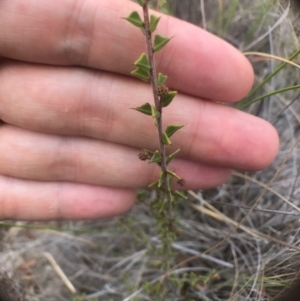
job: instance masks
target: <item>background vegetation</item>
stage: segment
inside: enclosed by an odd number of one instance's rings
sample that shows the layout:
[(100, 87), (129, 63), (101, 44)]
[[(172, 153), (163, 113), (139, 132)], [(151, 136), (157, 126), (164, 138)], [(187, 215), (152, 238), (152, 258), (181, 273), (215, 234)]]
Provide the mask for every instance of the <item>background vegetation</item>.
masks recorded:
[[(120, 301), (155, 300), (159, 301), (192, 300), (234, 301), (251, 300), (256, 301), (271, 300), (295, 278), (300, 270), (299, 218), (300, 214), (299, 181), (299, 148), (298, 144), (300, 119), (299, 112), (298, 90), (294, 88), (281, 93), (273, 92), (299, 84), (299, 68), (264, 56), (252, 55), (250, 59), (256, 72), (256, 86), (260, 87), (244, 103), (261, 98), (258, 102), (247, 107), (248, 111), (269, 121), (278, 129), (281, 141), (280, 152), (274, 164), (264, 171), (250, 174), (236, 172), (229, 182), (215, 189), (204, 191), (187, 192), (188, 200), (181, 203), (174, 213), (180, 222), (178, 228), (171, 230), (177, 232), (178, 240), (173, 244), (172, 269), (167, 273), (161, 269), (163, 257), (159, 254), (160, 242), (157, 236), (155, 219), (149, 213), (149, 201), (156, 196), (153, 191), (139, 191), (137, 205), (126, 216), (105, 220), (89, 222), (57, 222), (45, 223), (1, 222), (0, 265), (3, 279), (0, 283), (0, 293), (14, 296), (10, 300), (49, 301), (67, 300)], [(298, 48), (297, 31), (294, 26), (295, 17), (289, 10), (287, 0), (281, 6), (278, 1), (264, 0), (189, 0), (181, 1), (169, 0), (170, 13), (204, 28), (224, 38), (242, 51), (258, 51), (288, 59)], [(18, 290), (26, 292), (26, 297), (16, 297)], [(275, 74), (265, 84), (264, 79), (271, 74)], [(8, 279), (14, 279), (13, 287)], [(294, 62), (299, 63), (296, 55)], [(281, 66), (280, 72), (274, 73)]]

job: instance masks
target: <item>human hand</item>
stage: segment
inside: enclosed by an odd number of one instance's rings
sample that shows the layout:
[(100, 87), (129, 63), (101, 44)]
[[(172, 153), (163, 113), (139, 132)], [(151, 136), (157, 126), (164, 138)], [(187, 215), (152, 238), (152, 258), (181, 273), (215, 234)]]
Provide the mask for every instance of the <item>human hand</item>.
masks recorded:
[[(121, 214), (132, 206), (135, 199), (135, 188), (147, 186), (159, 176), (159, 166), (139, 161), (137, 155), (140, 148), (157, 149), (157, 136), (151, 118), (145, 118), (130, 108), (152, 101), (150, 86), (127, 75), (133, 68), (133, 63), (145, 48), (145, 43), (139, 30), (122, 19), (139, 6), (125, 0), (52, 1), (40, 0), (1, 0), (0, 5), (0, 56), (2, 56), (0, 74), (0, 117), (4, 123), (0, 128), (0, 219), (93, 219)], [(172, 169), (185, 179), (185, 189), (201, 189), (220, 185), (230, 177), (231, 169), (258, 170), (270, 164), (276, 155), (278, 147), (278, 137), (274, 128), (263, 120), (215, 102), (235, 102), (247, 94), (253, 82), (253, 71), (247, 60), (235, 49), (220, 39), (194, 26), (164, 15), (158, 27), (159, 34), (174, 37), (164, 50), (156, 55), (158, 70), (169, 75), (168, 86), (180, 92), (170, 107), (166, 108), (164, 115), (164, 124), (183, 124), (187, 125), (173, 137), (174, 149), (181, 148), (180, 158), (172, 162)]]

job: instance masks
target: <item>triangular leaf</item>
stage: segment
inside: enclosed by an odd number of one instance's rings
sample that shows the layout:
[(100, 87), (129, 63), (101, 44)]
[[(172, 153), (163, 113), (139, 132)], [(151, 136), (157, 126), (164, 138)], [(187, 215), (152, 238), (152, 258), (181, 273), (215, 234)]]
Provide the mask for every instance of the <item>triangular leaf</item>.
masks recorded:
[(160, 152), (158, 150), (154, 152), (154, 154), (151, 159), (149, 163), (161, 163), (161, 159), (162, 159)]
[(143, 7), (145, 3), (144, 4), (144, 0), (137, 0), (138, 3)]
[(161, 171), (160, 176), (158, 183), (158, 188), (162, 187), (164, 180), (164, 173), (162, 172)]
[(156, 106), (151, 105), (151, 114), (152, 112), (151, 116), (155, 118), (159, 118), (160, 116), (160, 112), (154, 107)]
[(140, 107), (137, 107), (133, 109), (136, 110), (144, 114), (151, 116), (152, 114), (151, 105), (148, 103), (146, 103)]
[(140, 69), (142, 69), (147, 72), (150, 70), (150, 67), (147, 55), (144, 52), (134, 64), (136, 66)]
[(154, 52), (156, 52), (162, 49), (171, 39), (171, 38), (164, 37), (160, 35), (156, 35), (154, 39), (154, 44), (153, 48)]
[(169, 125), (165, 131), (165, 132), (169, 138), (177, 131), (184, 127), (183, 125)]
[(167, 165), (173, 160), (178, 153), (179, 153), (180, 149), (177, 150), (171, 154), (167, 157), (167, 162), (166, 160)]
[(156, 181), (148, 185), (149, 188), (158, 188), (159, 180)]
[(131, 74), (140, 79), (146, 82), (149, 82), (150, 78), (149, 72), (144, 70), (145, 69), (138, 68), (136, 69), (135, 70), (131, 72)]
[(137, 11), (133, 11), (127, 18), (124, 19), (130, 22), (130, 23), (140, 28), (143, 28), (144, 26), (144, 24), (138, 12)]
[(176, 190), (176, 191), (173, 192), (173, 194), (182, 198), (186, 200), (187, 198), (188, 200), (187, 196), (186, 196), (181, 192)]
[(154, 15), (151, 15), (150, 18), (150, 32), (153, 33), (155, 31), (160, 19), (161, 18)]
[(181, 180), (181, 177), (174, 172), (168, 169), (167, 170), (166, 172), (173, 177), (179, 180)]
[(173, 186), (174, 178), (172, 177), (168, 177), (169, 187), (172, 188)]
[(164, 75), (161, 73), (158, 74), (158, 78), (157, 80), (158, 86), (163, 85), (166, 81), (168, 77), (169, 76)]
[(167, 145), (171, 145), (171, 142), (169, 138), (165, 132), (163, 132), (162, 139), (163, 144)]
[(159, 112), (154, 106), (149, 104), (150, 103), (146, 103), (144, 104), (140, 107), (133, 108), (133, 109), (138, 111), (146, 115), (152, 116), (153, 117), (158, 118), (160, 117), (160, 113)]
[(167, 107), (172, 101), (177, 94), (177, 91), (173, 91), (169, 92), (167, 96), (163, 97), (162, 102), (162, 107)]

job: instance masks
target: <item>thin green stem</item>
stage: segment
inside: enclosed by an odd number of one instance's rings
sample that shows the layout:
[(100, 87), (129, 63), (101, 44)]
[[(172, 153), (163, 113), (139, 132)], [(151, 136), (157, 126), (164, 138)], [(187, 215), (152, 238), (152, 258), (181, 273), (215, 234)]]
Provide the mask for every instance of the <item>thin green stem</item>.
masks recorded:
[(288, 91), (299, 89), (300, 89), (300, 85), (296, 85), (287, 87), (274, 91), (270, 92), (260, 96), (246, 103), (239, 106), (240, 111), (241, 110), (251, 105), (252, 104), (257, 102), (265, 98), (278, 94)]
[[(283, 63), (273, 72), (266, 77), (261, 83), (251, 90), (249, 94), (241, 101), (240, 101), (236, 106), (237, 109), (241, 109), (246, 107), (250, 105), (253, 102), (248, 100), (253, 95), (267, 83), (273, 77), (283, 69), (287, 64), (288, 63)], [(289, 58), (290, 62), (292, 60), (300, 54), (300, 49), (299, 49), (294, 53), (293, 53), (291, 57)]]

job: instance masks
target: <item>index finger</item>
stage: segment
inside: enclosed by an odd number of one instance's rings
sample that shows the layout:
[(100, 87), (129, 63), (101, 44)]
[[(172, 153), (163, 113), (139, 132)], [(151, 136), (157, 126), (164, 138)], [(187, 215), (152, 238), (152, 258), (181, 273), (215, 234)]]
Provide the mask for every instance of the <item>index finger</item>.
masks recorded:
[[(125, 0), (66, 0), (62, 1), (32, 0), (1, 0), (0, 5), (0, 56), (36, 63), (67, 65), (78, 65), (120, 73), (127, 74), (133, 69), (133, 63), (145, 49), (145, 42), (140, 30), (122, 19), (134, 10), (141, 10), (140, 6)], [(211, 34), (195, 26), (168, 16), (162, 16), (157, 32), (162, 35), (175, 37), (156, 57), (159, 71), (170, 75), (169, 85), (173, 88), (185, 93), (208, 99), (223, 101), (237, 101), (246, 95), (253, 83), (253, 72), (250, 64), (240, 52), (226, 42)]]

